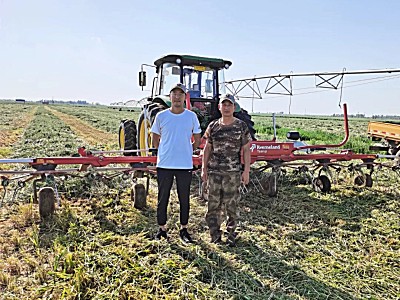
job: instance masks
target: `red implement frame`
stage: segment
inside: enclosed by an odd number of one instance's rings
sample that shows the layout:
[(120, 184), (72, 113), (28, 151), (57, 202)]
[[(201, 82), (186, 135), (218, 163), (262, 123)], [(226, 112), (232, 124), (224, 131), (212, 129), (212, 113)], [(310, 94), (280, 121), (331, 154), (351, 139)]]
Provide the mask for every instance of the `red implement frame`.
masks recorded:
[[(349, 135), (347, 107), (344, 103), (344, 120), (345, 136), (342, 142), (338, 144), (314, 145), (295, 147), (293, 142), (278, 142), (274, 140), (266, 141), (253, 141), (250, 143), (251, 157), (251, 163), (260, 162), (286, 163), (296, 161), (315, 161), (327, 163), (333, 163), (341, 161), (348, 161), (356, 159), (362, 160), (365, 162), (373, 162), (378, 156), (375, 154), (356, 154), (349, 150), (341, 150), (340, 153), (332, 154), (327, 153), (311, 154), (296, 154), (297, 151), (307, 149), (336, 148), (343, 146), (348, 141)], [(90, 151), (86, 151), (85, 148), (79, 148), (78, 152), (81, 157), (54, 157), (26, 159), (23, 161), (29, 164), (36, 170), (42, 173), (56, 173), (54, 169), (59, 165), (80, 165), (98, 167), (105, 167), (112, 164), (130, 164), (133, 169), (144, 170), (149, 170), (149, 166), (153, 165), (153, 170), (156, 162), (156, 156), (149, 156), (145, 157), (139, 156), (113, 156), (95, 155)], [(202, 157), (201, 155), (193, 155), (193, 165), (200, 168)], [(0, 169), (0, 174), (25, 173), (33, 173), (36, 171), (6, 171)], [(14, 160), (7, 160), (11, 164)], [(0, 160), (1, 164), (6, 160)], [(63, 171), (59, 170), (57, 173)]]

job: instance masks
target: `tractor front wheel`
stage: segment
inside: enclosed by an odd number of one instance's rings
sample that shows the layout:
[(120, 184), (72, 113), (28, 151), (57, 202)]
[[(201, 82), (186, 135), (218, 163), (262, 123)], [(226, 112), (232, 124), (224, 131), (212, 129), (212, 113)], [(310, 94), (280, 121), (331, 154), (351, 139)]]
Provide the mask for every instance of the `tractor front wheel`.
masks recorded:
[[(165, 108), (161, 106), (156, 103), (154, 103), (144, 108), (139, 118), (138, 127), (138, 149), (147, 149), (152, 148), (152, 139), (150, 130), (153, 123), (158, 112), (164, 110)], [(139, 155), (142, 156), (147, 156), (149, 151), (141, 151)]]

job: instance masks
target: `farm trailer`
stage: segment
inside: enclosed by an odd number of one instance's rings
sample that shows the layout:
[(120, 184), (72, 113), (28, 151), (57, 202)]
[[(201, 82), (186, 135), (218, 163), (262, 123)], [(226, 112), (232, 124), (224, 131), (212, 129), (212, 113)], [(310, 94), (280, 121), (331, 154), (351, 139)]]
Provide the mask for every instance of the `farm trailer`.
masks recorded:
[(400, 156), (400, 123), (390, 123), (386, 122), (370, 121), (368, 124), (368, 136), (374, 141), (385, 141), (385, 145), (371, 146), (370, 150), (382, 150), (387, 151), (388, 154)]

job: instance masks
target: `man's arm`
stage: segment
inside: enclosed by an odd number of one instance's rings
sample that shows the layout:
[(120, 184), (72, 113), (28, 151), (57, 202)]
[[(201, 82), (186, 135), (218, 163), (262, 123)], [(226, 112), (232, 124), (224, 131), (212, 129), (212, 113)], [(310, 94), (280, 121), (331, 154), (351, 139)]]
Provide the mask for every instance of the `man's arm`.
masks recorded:
[(244, 170), (242, 174), (242, 182), (247, 185), (249, 182), (250, 163), (251, 159), (250, 154), (250, 143), (249, 141), (246, 145), (242, 146), (243, 154), (244, 166)]
[(201, 176), (203, 181), (207, 181), (208, 177), (207, 171), (208, 173), (208, 167), (207, 167), (210, 157), (212, 149), (212, 144), (207, 141), (209, 140), (206, 140), (206, 142), (205, 146), (203, 150), (202, 167)]
[(192, 144), (193, 150), (195, 150), (200, 146), (201, 140), (201, 134), (193, 134), (194, 140), (194, 142)]
[(152, 146), (157, 149), (158, 149), (160, 141), (160, 135), (155, 133), (152, 133)]

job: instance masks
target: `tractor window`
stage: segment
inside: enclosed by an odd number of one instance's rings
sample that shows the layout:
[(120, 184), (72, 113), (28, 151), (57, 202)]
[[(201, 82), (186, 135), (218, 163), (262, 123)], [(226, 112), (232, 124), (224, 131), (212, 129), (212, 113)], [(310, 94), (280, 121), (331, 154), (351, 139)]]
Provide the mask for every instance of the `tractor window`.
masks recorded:
[(219, 92), (222, 96), (222, 94), (226, 94), (225, 80), (224, 71), (223, 69), (218, 71), (219, 85)]
[(161, 77), (160, 82), (160, 88), (159, 90), (161, 95), (168, 95), (171, 88), (175, 85), (180, 82), (180, 68), (177, 64), (167, 63), (163, 65)]
[(195, 67), (185, 67), (183, 71), (184, 75), (184, 82), (183, 82), (188, 89), (190, 94), (191, 98), (213, 98), (214, 94), (214, 84), (213, 86), (214, 79), (214, 75), (215, 71), (209, 68), (203, 66), (199, 67), (193, 66)]
[[(217, 71), (218, 73), (219, 87), (218, 87), (220, 95), (226, 93), (225, 84), (225, 80), (223, 70), (218, 71), (204, 66), (184, 66), (183, 71), (183, 83), (189, 91), (191, 98), (205, 98), (211, 99), (216, 96), (215, 85), (215, 81), (217, 77)], [(159, 81), (159, 85), (157, 89), (161, 95), (168, 95), (171, 87), (180, 82), (180, 66), (173, 63), (165, 63), (162, 68)]]

